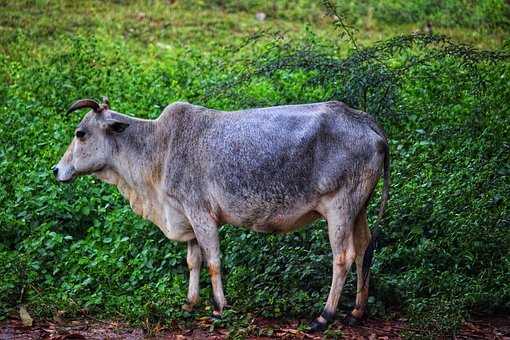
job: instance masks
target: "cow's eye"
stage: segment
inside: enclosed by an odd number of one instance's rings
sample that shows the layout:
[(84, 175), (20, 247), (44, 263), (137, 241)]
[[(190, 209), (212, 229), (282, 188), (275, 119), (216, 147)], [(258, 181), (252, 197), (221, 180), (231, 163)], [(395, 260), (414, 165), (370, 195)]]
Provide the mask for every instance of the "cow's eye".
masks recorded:
[(79, 138), (83, 138), (85, 135), (85, 131), (81, 130), (77, 130), (75, 133), (76, 137)]

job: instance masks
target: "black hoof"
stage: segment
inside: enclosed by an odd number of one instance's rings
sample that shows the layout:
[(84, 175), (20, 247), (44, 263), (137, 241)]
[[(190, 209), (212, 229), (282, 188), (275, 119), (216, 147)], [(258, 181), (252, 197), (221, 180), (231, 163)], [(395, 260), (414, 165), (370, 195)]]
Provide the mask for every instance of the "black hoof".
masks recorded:
[(211, 317), (213, 319), (211, 320), (215, 320), (217, 321), (222, 320), (222, 314), (218, 311), (214, 310)]
[(353, 315), (350, 313), (349, 313), (343, 318), (342, 323), (347, 326), (354, 327), (358, 326), (362, 324), (362, 320), (361, 318), (357, 318)]
[(327, 329), (327, 322), (321, 322), (316, 319), (315, 320), (311, 322), (309, 326), (311, 332), (316, 332), (323, 331)]

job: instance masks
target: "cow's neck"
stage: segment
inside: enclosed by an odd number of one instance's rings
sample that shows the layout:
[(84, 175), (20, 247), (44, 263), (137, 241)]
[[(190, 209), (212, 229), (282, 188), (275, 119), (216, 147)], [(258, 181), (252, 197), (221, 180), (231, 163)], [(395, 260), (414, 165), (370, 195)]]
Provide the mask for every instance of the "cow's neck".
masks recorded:
[(158, 196), (158, 191), (162, 178), (162, 165), (164, 162), (164, 154), (162, 150), (161, 142), (156, 135), (156, 126), (155, 121), (147, 121), (136, 120), (125, 132), (125, 134), (114, 143), (114, 154), (112, 158), (112, 163), (103, 170), (95, 175), (106, 182), (117, 186), (122, 195), (129, 201), (132, 208), (136, 213), (150, 220), (159, 226), (162, 222)]
[(111, 168), (117, 172), (129, 185), (137, 187), (156, 184), (154, 183), (159, 180), (161, 170), (160, 166), (163, 156), (161, 152), (164, 142), (157, 136), (157, 125), (156, 121), (134, 119), (128, 128), (117, 138), (113, 141), (113, 151)]

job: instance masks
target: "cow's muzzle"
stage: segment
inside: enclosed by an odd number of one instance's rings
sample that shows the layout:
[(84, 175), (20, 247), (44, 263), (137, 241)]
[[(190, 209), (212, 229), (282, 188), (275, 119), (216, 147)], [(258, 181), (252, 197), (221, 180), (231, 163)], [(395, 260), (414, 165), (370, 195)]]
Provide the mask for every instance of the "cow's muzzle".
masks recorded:
[(58, 165), (56, 165), (52, 167), (52, 171), (55, 177), (58, 182), (69, 182), (73, 180), (74, 178), (73, 171), (69, 171), (72, 169), (68, 169), (68, 171), (63, 171), (64, 170), (60, 169)]

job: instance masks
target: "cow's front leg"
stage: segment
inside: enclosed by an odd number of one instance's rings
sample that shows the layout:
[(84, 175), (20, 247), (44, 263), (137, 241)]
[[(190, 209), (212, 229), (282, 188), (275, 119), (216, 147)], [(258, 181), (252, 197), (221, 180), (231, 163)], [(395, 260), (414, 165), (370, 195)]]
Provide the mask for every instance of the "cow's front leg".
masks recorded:
[(200, 218), (195, 222), (191, 222), (198, 242), (207, 263), (212, 285), (214, 298), (214, 307), (213, 316), (220, 316), (226, 304), (226, 300), (224, 296), (221, 275), (220, 247), (219, 243), (218, 228), (216, 223), (212, 219), (204, 218)]
[(187, 252), (187, 262), (190, 273), (188, 293), (187, 297), (188, 303), (183, 305), (183, 309), (189, 312), (191, 312), (195, 304), (197, 304), (199, 300), (199, 288), (200, 272), (202, 261), (202, 252), (200, 247), (196, 239), (188, 241)]

